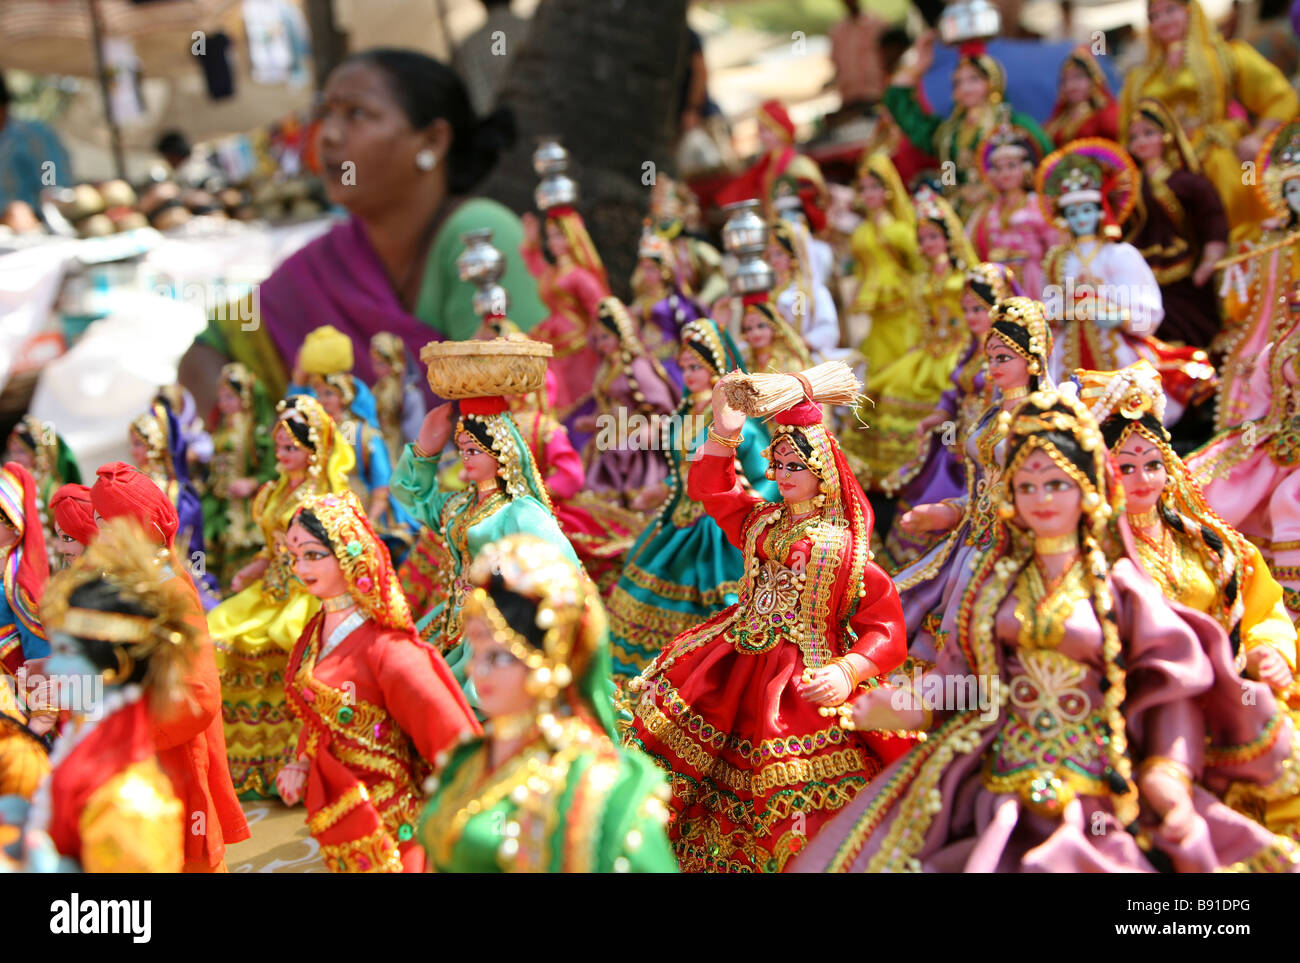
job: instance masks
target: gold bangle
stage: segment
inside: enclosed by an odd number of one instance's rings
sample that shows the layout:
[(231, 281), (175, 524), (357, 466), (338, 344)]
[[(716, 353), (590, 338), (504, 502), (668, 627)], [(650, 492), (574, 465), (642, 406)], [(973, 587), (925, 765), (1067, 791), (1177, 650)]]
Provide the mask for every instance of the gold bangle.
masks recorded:
[(860, 682), (860, 677), (858, 671), (846, 657), (841, 657), (832, 661), (831, 664), (836, 666), (845, 674), (849, 687), (850, 693), (857, 688)]
[(434, 455), (421, 447), (418, 442), (413, 440), (411, 444), (412, 451), (416, 458), (427, 459), (434, 457)]
[(1158, 769), (1165, 771), (1179, 779), (1189, 790), (1193, 782), (1192, 772), (1188, 766), (1172, 758), (1160, 756), (1150, 756), (1139, 765), (1139, 777), (1150, 771)]
[(712, 440), (725, 447), (732, 449), (738, 449), (743, 441), (743, 431), (733, 438), (721, 435), (711, 426), (708, 430), (707, 437)]

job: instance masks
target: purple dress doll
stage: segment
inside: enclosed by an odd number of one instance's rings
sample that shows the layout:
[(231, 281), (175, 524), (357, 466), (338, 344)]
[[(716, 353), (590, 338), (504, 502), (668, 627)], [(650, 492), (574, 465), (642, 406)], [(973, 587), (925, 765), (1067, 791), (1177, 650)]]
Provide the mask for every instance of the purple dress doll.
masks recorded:
[(636, 296), (630, 311), (641, 324), (640, 337), (643, 344), (659, 362), (672, 381), (679, 394), (683, 389), (683, 380), (677, 361), (680, 331), (685, 324), (705, 316), (705, 311), (678, 283), (672, 244), (663, 237), (647, 230), (642, 236), (638, 252), (638, 266), (633, 285)]
[(942, 534), (942, 540), (910, 565), (893, 575), (904, 609), (911, 656), (924, 667), (931, 665), (944, 640), (938, 629), (947, 612), (960, 598), (975, 555), (988, 546), (995, 523), (993, 495), (1001, 477), (999, 467), (1006, 439), (998, 417), (1018, 404), (1031, 391), (1051, 384), (1046, 370), (1052, 347), (1051, 334), (1040, 302), (1017, 296), (997, 301), (990, 313), (992, 323), (982, 347), (987, 363), (987, 374), (995, 392), (995, 402), (982, 415), (963, 441), (965, 485), (961, 494), (936, 503), (921, 504), (901, 516), (894, 525), (912, 536)]
[[(961, 303), (971, 338), (951, 376), (952, 387), (944, 392), (934, 413), (922, 421), (918, 429), (922, 434), (919, 456), (881, 483), (886, 495), (898, 495), (900, 515), (914, 506), (937, 503), (960, 496), (965, 490), (964, 458), (957, 441), (964, 439), (993, 403), (994, 386), (987, 378), (984, 339), (991, 325), (990, 311), (997, 300), (1021, 293), (1006, 266), (983, 262), (968, 271)], [(886, 550), (895, 570), (903, 568), (932, 547), (941, 536), (934, 532), (911, 534), (895, 524), (886, 539)]]
[[(1107, 475), (1107, 451), (1094, 419), (1077, 399), (1049, 389), (1034, 394), (1003, 421), (1008, 440), (993, 543), (979, 557), (961, 603), (951, 614), (952, 641), (931, 673), (900, 676), (837, 709), (839, 715), (861, 730), (921, 728), (926, 739), (882, 773), (809, 843), (791, 867), (796, 871), (1133, 872), (1294, 871), (1300, 863), (1300, 847), (1220, 802), (1213, 793), (1232, 782), (1271, 786), (1293, 779), (1293, 728), (1265, 684), (1245, 681), (1235, 672), (1229, 638), (1215, 619), (1168, 601), (1137, 565), (1118, 482)], [(975, 680), (972, 703), (943, 694), (955, 680)]]
[(205, 611), (215, 607), (219, 600), (220, 590), (214, 573), (206, 570), (202, 503), (190, 480), (186, 443), (175, 415), (168, 406), (163, 395), (148, 411), (138, 416), (131, 423), (129, 437), (132, 459), (136, 466), (151, 478), (168, 497), (176, 508), (179, 524), (175, 542), (177, 557), (187, 560)]

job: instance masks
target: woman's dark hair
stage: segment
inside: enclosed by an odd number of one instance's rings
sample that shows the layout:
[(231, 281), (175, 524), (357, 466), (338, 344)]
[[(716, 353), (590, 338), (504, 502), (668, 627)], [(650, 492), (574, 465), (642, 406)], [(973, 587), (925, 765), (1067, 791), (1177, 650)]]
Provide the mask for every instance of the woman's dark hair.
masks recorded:
[[(156, 614), (138, 603), (123, 596), (118, 588), (103, 578), (99, 578), (79, 586), (70, 593), (68, 601), (70, 607), (152, 618)], [(115, 650), (118, 646), (107, 641), (74, 636), (87, 659), (99, 670), (117, 670), (119, 663)], [(126, 679), (118, 680), (118, 684), (143, 681), (147, 669), (148, 657), (136, 659), (130, 676)]]
[(536, 625), (537, 611), (538, 607), (535, 601), (506, 587), (503, 578), (495, 574), (490, 577), (486, 590), (502, 616), (514, 631), (523, 637), (532, 648), (542, 651), (545, 631)]
[(18, 438), (30, 451), (35, 452), (38, 447), (37, 440), (30, 430), (30, 425), (24, 421), (20, 421), (13, 431)]
[(693, 350), (710, 369), (717, 373), (721, 374), (723, 372), (718, 371), (717, 364), (711, 352), (706, 345), (698, 341), (691, 339), (687, 339), (684, 346)]
[[(1113, 416), (1106, 419), (1100, 426), (1103, 438), (1108, 449), (1113, 449), (1126, 427), (1135, 424), (1132, 420), (1119, 416)], [(1168, 443), (1169, 436), (1160, 421), (1152, 414), (1148, 412), (1137, 421), (1137, 425), (1152, 433), (1155, 437), (1164, 439)]]
[(1071, 434), (1059, 431), (1038, 432), (1035, 436), (1018, 436), (1008, 448), (1006, 455), (1005, 464), (1010, 465), (1018, 452), (1026, 443), (1030, 437), (1042, 438), (1054, 447), (1096, 487), (1099, 487), (1093, 455), (1082, 448), (1078, 440)]
[(449, 161), (449, 189), (452, 194), (466, 194), (491, 171), (500, 153), (514, 143), (516, 131), (513, 113), (507, 108), (499, 108), (480, 120), (475, 115), (463, 81), (450, 66), (417, 51), (392, 48), (375, 48), (350, 55), (343, 63), (362, 63), (373, 67), (383, 74), (391, 92), (414, 129), (423, 130), (440, 118), (448, 122), (453, 130)]
[[(284, 424), (298, 442), (314, 452), (315, 448), (310, 439), (310, 433), (309, 426), (304, 422), (299, 421), (295, 418), (281, 417), (279, 422)], [(287, 416), (290, 410), (296, 407), (297, 399), (305, 396), (294, 395), (287, 398), (285, 414)]]
[(467, 418), (463, 420), (464, 430), (470, 434), (480, 445), (484, 450), (498, 457), (500, 453), (496, 450), (492, 437), (488, 432), (485, 424), (475, 418)]
[(992, 285), (981, 279), (968, 278), (966, 282), (966, 287), (974, 293), (984, 305), (989, 306), (993, 305), (999, 298)]
[[(990, 332), (996, 334), (1001, 338), (1017, 346), (1026, 354), (1030, 354), (1030, 335), (1027, 329), (1019, 325), (1006, 321), (993, 321)], [(1040, 384), (1041, 376), (1031, 374), (1029, 388), (1034, 391)]]
[(333, 552), (335, 548), (323, 524), (311, 509), (301, 509), (294, 519), (306, 532)]
[(788, 441), (794, 446), (805, 459), (811, 458), (813, 451), (813, 447), (811, 442), (801, 431), (793, 431), (795, 432), (784, 433), (775, 438), (772, 443), (773, 449), (783, 441)]
[(597, 315), (597, 319), (606, 330), (617, 337), (622, 341), (622, 335), (619, 329), (615, 316), (615, 312), (611, 305), (607, 302), (603, 302), (598, 306)]

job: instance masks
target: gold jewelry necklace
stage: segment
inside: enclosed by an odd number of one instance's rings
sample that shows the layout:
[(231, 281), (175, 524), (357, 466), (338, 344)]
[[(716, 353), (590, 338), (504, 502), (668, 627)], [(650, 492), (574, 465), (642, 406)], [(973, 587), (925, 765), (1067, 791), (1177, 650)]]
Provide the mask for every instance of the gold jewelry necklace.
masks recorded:
[(1077, 550), (1079, 545), (1077, 532), (1070, 532), (1062, 535), (1047, 537), (1034, 537), (1034, 547), (1036, 555), (1045, 556), (1061, 555)]
[(1147, 511), (1139, 513), (1130, 511), (1127, 515), (1130, 525), (1136, 528), (1153, 528), (1160, 524), (1162, 520), (1157, 505)]
[(1002, 397), (1003, 401), (1019, 400), (1028, 396), (1028, 385), (1021, 385), (1008, 388), (1002, 390)]
[(477, 491), (481, 494), (489, 494), (499, 489), (499, 480), (495, 477), (489, 480), (479, 480), (476, 485)]
[(330, 613), (339, 612), (355, 606), (355, 602), (350, 594), (345, 593), (328, 599), (322, 600), (322, 607), (325, 612)]
[(495, 739), (514, 739), (522, 737), (535, 728), (537, 718), (536, 713), (530, 711), (492, 718), (488, 724), (488, 732)]
[(815, 512), (818, 508), (815, 497), (801, 501), (789, 501), (785, 502), (788, 513), (793, 516), (798, 516), (807, 515)]

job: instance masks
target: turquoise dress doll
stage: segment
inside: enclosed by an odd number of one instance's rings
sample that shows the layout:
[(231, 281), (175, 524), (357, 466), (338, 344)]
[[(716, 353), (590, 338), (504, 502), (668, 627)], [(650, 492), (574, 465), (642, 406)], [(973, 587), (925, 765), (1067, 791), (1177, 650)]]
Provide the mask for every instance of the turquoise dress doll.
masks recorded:
[[(656, 517), (630, 550), (624, 571), (608, 603), (615, 676), (624, 679), (636, 676), (658, 655), (662, 647), (683, 632), (738, 601), (738, 586), (746, 568), (742, 553), (731, 544), (720, 527), (686, 492), (686, 476), (695, 452), (705, 442), (712, 421), (711, 396), (713, 384), (731, 369), (745, 370), (732, 337), (709, 319), (700, 319), (683, 326), (678, 359), (687, 382), (687, 395), (668, 424), (666, 439), (670, 474), (664, 485), (667, 496)], [(736, 454), (738, 484), (768, 500), (778, 501), (777, 485), (766, 478), (768, 466), (763, 454), (771, 439), (765, 426), (753, 422)]]
[[(472, 646), (461, 635), (463, 607), (470, 590), (466, 575), (481, 547), (515, 533), (532, 534), (555, 546), (577, 568), (583, 567), (567, 538), (561, 530), (531, 454), (509, 412), (505, 397), (464, 399), (460, 404), (461, 418), (452, 434), (466, 464), (465, 478), (474, 483), (462, 490), (440, 489), (438, 453), (426, 458), (412, 443), (406, 446), (390, 482), (394, 501), (432, 531), (440, 578), (431, 593), (432, 607), (418, 619), (417, 627), (422, 637), (439, 648), (473, 706), (478, 704), (468, 673)], [(471, 477), (485, 457), (496, 463), (487, 478), (476, 480)]]

